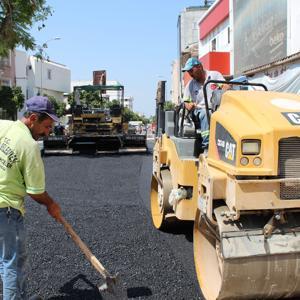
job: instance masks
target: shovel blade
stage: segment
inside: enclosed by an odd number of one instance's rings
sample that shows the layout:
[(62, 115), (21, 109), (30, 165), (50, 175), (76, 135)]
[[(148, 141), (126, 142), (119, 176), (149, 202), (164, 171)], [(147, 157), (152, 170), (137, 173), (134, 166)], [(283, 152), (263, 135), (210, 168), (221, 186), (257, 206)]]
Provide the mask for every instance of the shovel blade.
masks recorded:
[(99, 291), (102, 292), (108, 292), (112, 294), (116, 299), (128, 299), (127, 295), (127, 291), (124, 288), (120, 283), (118, 274), (115, 276), (110, 276), (106, 277), (105, 281), (106, 282), (101, 285), (98, 286)]

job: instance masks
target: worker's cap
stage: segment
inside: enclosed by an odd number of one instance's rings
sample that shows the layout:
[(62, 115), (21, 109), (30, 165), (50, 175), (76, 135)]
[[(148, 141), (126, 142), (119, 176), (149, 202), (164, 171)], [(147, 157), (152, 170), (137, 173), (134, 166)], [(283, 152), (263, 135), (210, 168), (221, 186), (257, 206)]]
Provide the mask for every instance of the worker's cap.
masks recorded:
[(183, 69), (182, 68), (182, 72), (189, 71), (195, 66), (197, 65), (201, 65), (201, 63), (196, 57), (192, 57), (188, 59)]
[(56, 116), (53, 105), (49, 100), (48, 97), (42, 96), (34, 96), (27, 100), (26, 100), (25, 104), (26, 106), (26, 110), (32, 112), (44, 113), (46, 114), (56, 122), (59, 122), (59, 118)]

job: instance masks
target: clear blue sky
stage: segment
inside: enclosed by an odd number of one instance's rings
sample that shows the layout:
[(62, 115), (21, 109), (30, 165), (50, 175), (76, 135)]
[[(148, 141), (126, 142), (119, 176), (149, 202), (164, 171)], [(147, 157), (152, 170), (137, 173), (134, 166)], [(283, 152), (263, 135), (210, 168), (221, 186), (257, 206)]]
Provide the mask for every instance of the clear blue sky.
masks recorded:
[(134, 96), (134, 111), (143, 113), (147, 116), (154, 115), (155, 111), (155, 99), (158, 80), (167, 80), (167, 86), (168, 92), (170, 87), (171, 63), (178, 56), (177, 25), (178, 15), (185, 7), (202, 5), (202, 0), (108, 0), (89, 0), (83, 1), (63, 0), (48, 0), (47, 3), (55, 10), (45, 23), (46, 27), (40, 31), (33, 28), (32, 33), (39, 45), (55, 36), (62, 39), (49, 42), (47, 52), (51, 60), (61, 63), (70, 68), (72, 80), (92, 80), (92, 71), (105, 69), (107, 73), (107, 80), (116, 80), (125, 86), (125, 96)]

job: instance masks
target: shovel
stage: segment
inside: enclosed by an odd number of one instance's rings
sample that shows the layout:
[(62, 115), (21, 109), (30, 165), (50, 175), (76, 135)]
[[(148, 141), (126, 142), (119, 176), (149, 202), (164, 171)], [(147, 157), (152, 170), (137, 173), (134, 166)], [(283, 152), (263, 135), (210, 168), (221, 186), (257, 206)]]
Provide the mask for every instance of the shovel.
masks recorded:
[(100, 262), (93, 254), (90, 250), (73, 229), (71, 225), (62, 217), (61, 216), (60, 221), (63, 225), (67, 233), (70, 235), (74, 242), (81, 250), (85, 255), (87, 259), (92, 265), (100, 274), (104, 279), (105, 283), (100, 286), (98, 286), (99, 291), (107, 291), (113, 294), (118, 296), (122, 295), (122, 299), (124, 299), (124, 291), (118, 287), (117, 286), (117, 281), (118, 273), (114, 276), (111, 275), (104, 267)]

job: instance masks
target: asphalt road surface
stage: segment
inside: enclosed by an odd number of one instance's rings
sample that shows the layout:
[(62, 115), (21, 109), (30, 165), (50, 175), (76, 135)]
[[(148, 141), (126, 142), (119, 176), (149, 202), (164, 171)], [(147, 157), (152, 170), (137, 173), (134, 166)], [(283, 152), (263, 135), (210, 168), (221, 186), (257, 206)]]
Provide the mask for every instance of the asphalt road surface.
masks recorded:
[[(170, 233), (160, 232), (153, 227), (149, 208), (150, 204), (149, 197), (152, 166), (152, 154), (109, 155), (83, 156), (78, 155), (48, 156), (44, 158), (48, 193), (60, 203), (64, 215), (94, 254), (112, 274), (119, 273), (119, 283), (126, 298), (133, 299), (201, 299), (193, 263), (192, 224), (187, 224), (181, 228)], [(30, 258), (28, 267), (29, 275), (28, 287), (30, 295), (37, 294), (48, 300), (105, 299), (116, 299), (106, 293), (98, 291), (97, 285), (103, 283), (102, 279), (64, 231), (63, 227), (50, 218), (44, 208), (28, 198), (26, 202), (27, 211), (26, 222), (28, 233), (28, 249)]]

